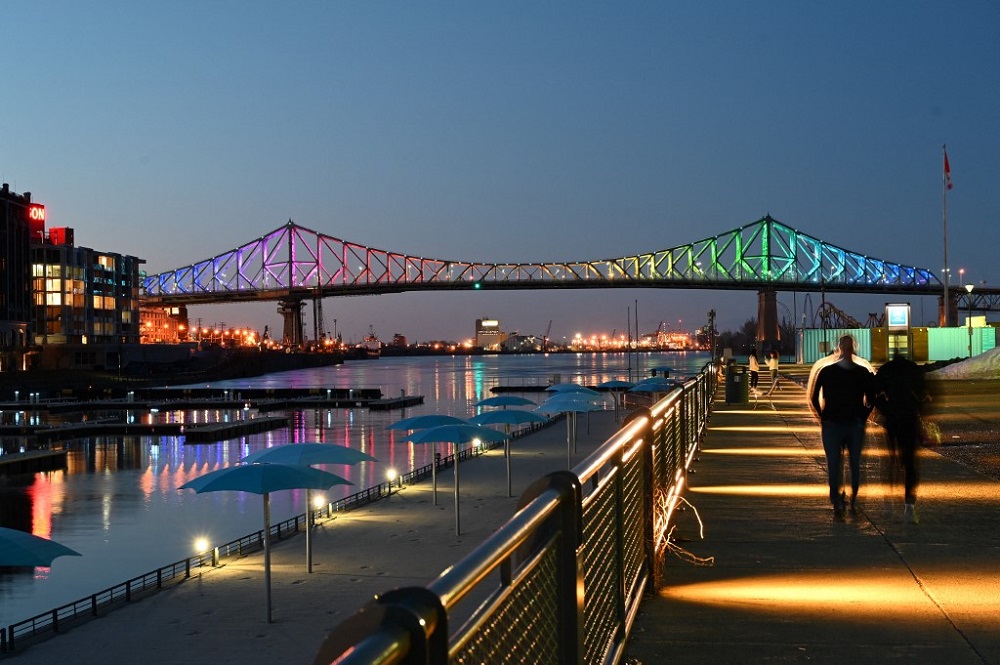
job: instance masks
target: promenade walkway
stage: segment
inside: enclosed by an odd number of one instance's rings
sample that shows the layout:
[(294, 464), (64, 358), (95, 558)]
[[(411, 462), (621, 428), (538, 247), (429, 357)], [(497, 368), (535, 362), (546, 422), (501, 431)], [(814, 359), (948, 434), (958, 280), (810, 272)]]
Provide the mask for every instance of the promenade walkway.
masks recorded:
[[(192, 579), (35, 644), (29, 644), (3, 659), (20, 665), (61, 663), (90, 664), (140, 663), (144, 665), (179, 664), (311, 663), (328, 632), (378, 594), (397, 587), (425, 585), (477, 546), (516, 512), (517, 497), (534, 481), (549, 472), (567, 468), (566, 423), (561, 422), (512, 442), (512, 497), (507, 496), (506, 465), (501, 449), (460, 464), (461, 535), (456, 537), (452, 470), (444, 470), (438, 476), (438, 505), (433, 505), (431, 480), (403, 488), (398, 494), (323, 523), (315, 533), (313, 574), (307, 574), (304, 535), (275, 544), (272, 555), (273, 624), (265, 621), (265, 596), (261, 554), (223, 561), (221, 567), (196, 570)], [(580, 414), (574, 466), (595, 450), (617, 430), (612, 411)], [(150, 562), (151, 567), (167, 562)]]
[(771, 403), (763, 398), (756, 406), (717, 403), (686, 497), (696, 508), (680, 514), (675, 535), (678, 545), (713, 563), (701, 567), (674, 558), (667, 563), (667, 586), (656, 596), (645, 600), (626, 651), (628, 663), (874, 663), (883, 662), (971, 664), (1000, 663), (1000, 484), (926, 449), (920, 453), (919, 525), (903, 522), (902, 487), (888, 482), (888, 466), (876, 432), (870, 434), (858, 515), (835, 523), (828, 499), (825, 466), (817, 422), (809, 414), (803, 389), (785, 380)]
[[(912, 663), (1000, 663), (1000, 484), (928, 450), (921, 451), (920, 524), (903, 523), (901, 486), (888, 483), (887, 461), (872, 434), (859, 514), (835, 523), (828, 501), (818, 427), (806, 408), (803, 389), (785, 380), (781, 391), (755, 405), (725, 405), (720, 389), (708, 433), (685, 495), (695, 509), (678, 513), (675, 543), (713, 565), (669, 559), (666, 570), (667, 587), (645, 601), (625, 653), (629, 663), (867, 663), (893, 661)], [(306, 574), (303, 537), (276, 544), (273, 559), (274, 624), (265, 623), (261, 554), (227, 562), (184, 583), (17, 652), (9, 661), (19, 663), (310, 663), (327, 632), (376, 594), (398, 586), (423, 585), (470, 551), (514, 513), (517, 498), (507, 498), (504, 461), (498, 450), (461, 466), (462, 536), (455, 536), (451, 471), (439, 476), (439, 506), (432, 505), (430, 482), (404, 488), (399, 494), (323, 524), (315, 539), (314, 574)], [(513, 443), (514, 497), (539, 476), (566, 466), (566, 427), (561, 423)], [(581, 417), (577, 463), (616, 430), (611, 412)]]

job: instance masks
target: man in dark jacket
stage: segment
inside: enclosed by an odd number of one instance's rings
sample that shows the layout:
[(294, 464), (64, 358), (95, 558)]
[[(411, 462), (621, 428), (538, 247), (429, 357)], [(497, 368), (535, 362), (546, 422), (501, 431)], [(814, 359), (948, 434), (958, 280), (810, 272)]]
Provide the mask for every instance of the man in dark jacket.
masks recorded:
[(848, 449), (851, 478), (851, 512), (856, 514), (856, 500), (860, 483), (860, 461), (867, 419), (874, 405), (875, 393), (874, 375), (865, 367), (854, 362), (854, 342), (852, 337), (844, 335), (839, 341), (840, 359), (835, 363), (828, 365), (819, 371), (809, 399), (814, 409), (820, 416), (822, 440), (827, 461), (830, 498), (837, 519), (843, 519), (845, 512), (845, 497), (842, 489), (843, 481), (842, 449)]

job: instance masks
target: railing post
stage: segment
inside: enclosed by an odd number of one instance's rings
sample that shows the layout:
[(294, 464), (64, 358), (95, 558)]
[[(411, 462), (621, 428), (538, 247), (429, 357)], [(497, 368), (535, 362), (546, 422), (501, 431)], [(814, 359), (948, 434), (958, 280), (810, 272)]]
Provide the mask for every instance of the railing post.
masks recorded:
[(585, 615), (585, 594), (583, 568), (580, 558), (580, 548), (583, 543), (583, 512), (582, 501), (583, 493), (579, 478), (569, 471), (559, 471), (548, 474), (529, 486), (518, 499), (518, 511), (546, 491), (556, 488), (561, 496), (557, 517), (558, 523), (550, 526), (561, 535), (558, 539), (556, 592), (558, 644), (560, 648), (559, 663), (566, 665), (582, 662), (585, 653), (583, 638)]

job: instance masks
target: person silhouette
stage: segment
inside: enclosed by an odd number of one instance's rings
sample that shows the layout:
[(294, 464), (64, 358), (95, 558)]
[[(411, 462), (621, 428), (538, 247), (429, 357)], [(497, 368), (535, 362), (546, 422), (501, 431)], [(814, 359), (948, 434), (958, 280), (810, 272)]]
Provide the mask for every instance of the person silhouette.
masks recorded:
[(875, 375), (876, 393), (875, 407), (880, 415), (892, 461), (903, 470), (904, 490), (904, 519), (911, 523), (917, 523), (918, 519), (915, 506), (918, 477), (916, 449), (920, 439), (920, 424), (922, 412), (929, 399), (923, 370), (915, 363), (897, 352), (893, 359), (881, 366)]
[(821, 434), (827, 465), (830, 499), (836, 519), (843, 520), (845, 513), (845, 497), (843, 489), (843, 448), (848, 451), (851, 480), (851, 493), (850, 506), (852, 514), (856, 514), (856, 502), (860, 484), (860, 461), (865, 433), (866, 421), (874, 406), (875, 392), (874, 374), (867, 368), (853, 361), (854, 351), (854, 340), (850, 335), (840, 337), (838, 345), (840, 355), (837, 361), (820, 369), (809, 396), (811, 404), (821, 423)]
[(755, 350), (751, 350), (748, 360), (750, 377), (750, 388), (756, 396), (759, 379), (760, 364)]

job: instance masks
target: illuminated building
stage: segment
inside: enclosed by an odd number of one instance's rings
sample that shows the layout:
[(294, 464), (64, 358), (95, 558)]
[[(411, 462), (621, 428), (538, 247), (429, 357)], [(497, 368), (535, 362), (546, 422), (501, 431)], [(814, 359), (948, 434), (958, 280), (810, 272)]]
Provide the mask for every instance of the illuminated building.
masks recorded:
[(495, 319), (476, 319), (476, 329), (475, 346), (487, 350), (497, 351), (507, 337), (506, 333), (501, 331), (499, 321)]
[(31, 250), (35, 314), (32, 328), (35, 344), (134, 344), (139, 342), (139, 322), (138, 299), (140, 258), (74, 246), (72, 229), (53, 229), (42, 242), (33, 242)]
[(30, 191), (20, 195), (10, 191), (8, 183), (4, 183), (0, 192), (0, 287), (0, 367), (0, 371), (13, 371), (25, 369), (25, 355), (29, 346), (29, 326), (32, 310), (30, 271), (30, 255), (31, 229), (44, 222), (45, 207), (32, 203)]
[(175, 344), (188, 341), (191, 337), (189, 333), (187, 310), (186, 306), (176, 306), (172, 307), (140, 307), (140, 325), (139, 332), (141, 344)]

